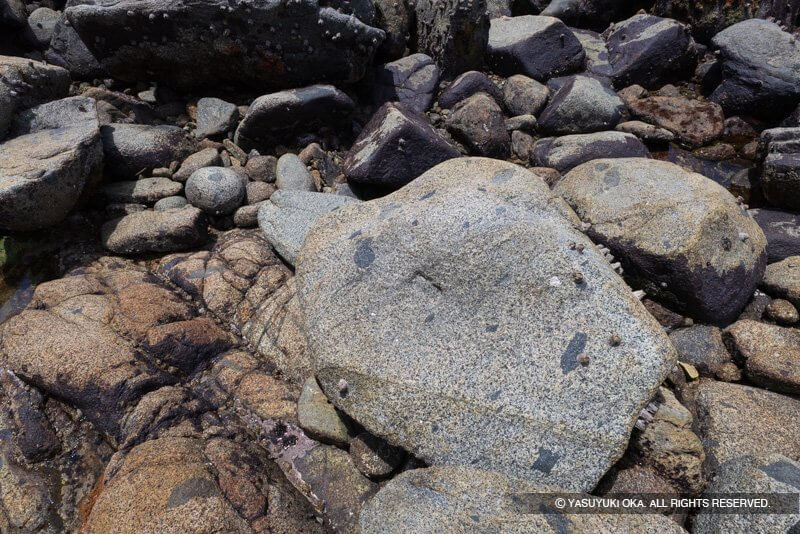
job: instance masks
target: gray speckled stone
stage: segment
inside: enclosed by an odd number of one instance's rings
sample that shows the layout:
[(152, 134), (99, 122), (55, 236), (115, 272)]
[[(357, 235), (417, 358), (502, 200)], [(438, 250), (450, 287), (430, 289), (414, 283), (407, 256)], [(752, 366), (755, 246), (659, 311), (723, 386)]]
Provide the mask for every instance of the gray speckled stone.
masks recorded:
[(579, 165), (595, 159), (610, 158), (648, 157), (649, 153), (644, 144), (634, 135), (618, 132), (609, 131), (586, 134), (579, 134), (556, 137), (544, 138), (537, 141), (532, 149), (536, 165), (554, 168), (564, 174)]
[(359, 201), (348, 196), (323, 193), (279, 190), (272, 195), (269, 200), (264, 202), (258, 212), (258, 223), (269, 241), (281, 257), (291, 264), (296, 264), (298, 254), (314, 222), (322, 216), (347, 204)]
[(186, 250), (204, 244), (208, 236), (206, 219), (202, 211), (192, 206), (161, 211), (146, 210), (134, 213), (105, 223), (101, 230), (101, 239), (103, 246), (114, 253), (123, 254), (137, 254), (149, 252), (172, 252)]
[(187, 199), (192, 205), (200, 208), (205, 212), (216, 215), (227, 215), (232, 213), (244, 202), (246, 193), (245, 180), (242, 176), (230, 168), (218, 167), (207, 167), (195, 171), (186, 182), (185, 194)]
[(150, 204), (167, 197), (178, 195), (183, 191), (183, 184), (173, 181), (167, 178), (143, 178), (145, 179), (127, 181), (113, 182), (104, 185), (102, 190), (106, 198), (109, 202), (121, 203), (139, 203)]
[[(800, 464), (780, 454), (753, 454), (739, 457), (725, 463), (706, 489), (706, 496), (730, 493), (773, 493), (796, 494), (800, 491)], [(714, 514), (702, 510), (696, 517), (693, 532), (699, 534), (744, 533), (790, 533), (795, 531), (800, 523), (800, 513), (778, 514), (751, 513), (745, 514)]]
[(672, 163), (640, 158), (600, 159), (575, 167), (554, 188), (591, 227), (588, 232), (592, 239), (607, 246), (622, 263), (626, 273), (650, 294), (671, 303), (676, 310), (707, 322), (723, 325), (733, 321), (752, 295), (763, 274), (766, 264), (766, 239), (758, 226), (737, 203), (735, 198), (719, 184), (699, 174), (691, 173)]
[(316, 191), (316, 186), (313, 178), (300, 158), (296, 154), (287, 153), (280, 157), (277, 162), (275, 186), (281, 190), (310, 191)]
[(678, 353), (679, 360), (694, 365), (701, 375), (713, 378), (720, 367), (727, 363), (731, 362), (731, 357), (724, 343), (721, 330), (717, 327), (706, 325), (695, 325), (690, 327), (676, 330), (669, 334), (670, 338)]
[(507, 477), (497, 473), (462, 467), (432, 467), (404, 472), (387, 483), (362, 509), (360, 517), (361, 534), (404, 534), (429, 532), (448, 533), (561, 534), (565, 533), (624, 532), (679, 534), (687, 532), (670, 518), (657, 514), (604, 515), (598, 514), (564, 514), (553, 508), (544, 513), (534, 504), (535, 500), (526, 501), (526, 495), (544, 492), (560, 492), (559, 488), (547, 487)]
[(387, 102), (400, 102), (406, 104), (409, 108), (421, 113), (428, 109), (433, 99), (433, 94), (438, 85), (440, 72), (438, 67), (430, 56), (418, 52), (376, 68), (373, 92), (373, 100), (376, 105), (381, 105)]
[(547, 102), (550, 92), (547, 86), (533, 79), (523, 75), (515, 75), (509, 77), (505, 82), (503, 94), (505, 106), (512, 115), (520, 115), (527, 114), (536, 115), (540, 112)]
[(219, 166), (222, 162), (220, 157), (219, 152), (216, 148), (207, 148), (188, 156), (183, 162), (178, 170), (174, 174), (173, 179), (180, 182), (185, 182), (195, 171), (205, 167)]
[(137, 124), (116, 124), (102, 125), (101, 130), (105, 159), (106, 171), (121, 178), (134, 179), (139, 174), (158, 167), (168, 167), (172, 161), (180, 161), (187, 157), (194, 150), (194, 143), (187, 138), (183, 129), (175, 126), (153, 126)]
[(768, 241), (768, 262), (777, 262), (791, 256), (800, 255), (800, 215), (789, 212), (767, 209), (751, 209), (749, 212), (762, 229)]
[(349, 441), (348, 430), (335, 408), (327, 399), (314, 378), (310, 377), (305, 381), (297, 406), (298, 424), (312, 437), (327, 442), (342, 445), (346, 445)]
[(762, 282), (762, 286), (766, 292), (773, 296), (783, 298), (791, 302), (796, 306), (800, 306), (800, 256), (789, 256), (781, 261), (767, 265), (764, 278)]
[(560, 135), (586, 133), (612, 129), (619, 121), (625, 107), (621, 99), (609, 88), (604, 86), (596, 79), (585, 76), (571, 76), (554, 95), (538, 119), (539, 128), (546, 133)]
[(198, 139), (220, 135), (223, 135), (230, 131), (236, 126), (239, 116), (237, 105), (215, 98), (205, 97), (198, 100), (197, 105), (197, 112), (195, 136)]
[[(625, 450), (635, 418), (674, 364), (676, 353), (658, 324), (577, 227), (578, 221), (539, 177), (518, 166), (503, 161), (480, 158), (458, 158), (441, 163), (395, 193), (373, 201), (346, 206), (318, 220), (306, 240), (297, 263), (298, 298), (316, 375), (329, 400), (372, 433), (434, 465), (472, 465), (535, 481), (557, 483), (574, 490), (588, 491)], [(622, 338), (618, 346), (609, 341), (614, 332)], [(584, 251), (575, 250), (574, 243), (584, 244)]]
[(159, 200), (154, 204), (153, 209), (156, 211), (161, 211), (174, 208), (180, 208), (185, 206), (189, 203), (186, 198), (182, 196), (168, 196), (170, 197), (163, 198)]

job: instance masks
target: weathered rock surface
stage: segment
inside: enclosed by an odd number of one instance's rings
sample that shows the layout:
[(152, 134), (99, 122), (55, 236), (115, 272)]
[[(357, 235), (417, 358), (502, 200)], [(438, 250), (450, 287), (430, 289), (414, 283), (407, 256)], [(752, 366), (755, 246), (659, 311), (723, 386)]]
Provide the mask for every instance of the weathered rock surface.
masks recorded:
[(87, 185), (96, 181), (102, 165), (103, 153), (94, 99), (76, 97), (45, 104), (21, 114), (12, 127), (17, 137), (0, 144), (0, 229), (8, 231), (26, 231), (48, 227), (62, 220), (75, 206)]
[(542, 15), (559, 18), (567, 24), (583, 28), (590, 28), (601, 31), (607, 28), (609, 22), (616, 20), (627, 13), (631, 15), (635, 8), (636, 2), (621, 2), (617, 0), (551, 0), (542, 11)]
[(713, 378), (723, 365), (731, 362), (731, 358), (722, 338), (722, 331), (717, 327), (706, 325), (695, 325), (690, 327), (676, 330), (669, 334), (671, 340), (678, 353), (678, 360), (691, 364), (699, 371), (701, 375)]
[(314, 378), (310, 377), (306, 381), (297, 404), (297, 416), (298, 424), (311, 436), (322, 441), (345, 445), (349, 442), (348, 430), (335, 408), (327, 399)]
[(587, 133), (613, 129), (619, 121), (625, 107), (621, 99), (609, 88), (602, 85), (598, 80), (585, 76), (573, 76), (556, 92), (538, 119), (538, 125), (544, 133), (559, 135)]
[(763, 230), (768, 242), (768, 262), (777, 262), (791, 256), (800, 255), (800, 216), (789, 212), (767, 209), (753, 209), (748, 211)]
[[(442, 163), (399, 191), (381, 199), (345, 207), (317, 221), (300, 254), (297, 273), (300, 308), (318, 381), (330, 400), (373, 433), (435, 465), (476, 465), (535, 481), (556, 482), (573, 489), (590, 489), (624, 450), (634, 419), (674, 363), (675, 353), (662, 331), (587, 239), (573, 227), (574, 219), (541, 179), (515, 165), (496, 160), (465, 158)], [(599, 416), (589, 419), (578, 415), (588, 410)], [(609, 341), (615, 332), (621, 339), (619, 346)], [(578, 316), (570, 311), (577, 305), (584, 311)], [(584, 244), (583, 254), (569, 244)], [(503, 366), (497, 366), (496, 354), (502, 354)], [(515, 442), (513, 451), (501, 444)]]
[(67, 96), (69, 89), (70, 79), (68, 71), (60, 67), (20, 57), (0, 55), (0, 86), (4, 86), (15, 94), (12, 95), (18, 109), (25, 109)]
[(665, 84), (687, 76), (693, 71), (696, 59), (693, 40), (686, 26), (674, 20), (643, 14), (637, 14), (627, 20), (614, 24), (606, 39), (612, 78), (617, 88), (622, 88), (635, 84), (648, 88), (658, 88)]
[(89, 79), (106, 75), (97, 59), (64, 16), (55, 25), (49, 47), (45, 52), (45, 57), (49, 63), (67, 69), (74, 79)]
[(441, 108), (449, 109), (455, 106), (459, 102), (472, 95), (479, 92), (483, 92), (490, 95), (498, 103), (502, 102), (502, 93), (491, 79), (484, 73), (477, 71), (468, 71), (455, 79), (440, 95), (438, 99), (438, 103)]
[(258, 215), (258, 222), (267, 239), (279, 255), (292, 265), (296, 264), (299, 252), (308, 234), (316, 220), (328, 213), (358, 200), (349, 197), (313, 192), (291, 191), (277, 191), (260, 207)]
[[(706, 490), (708, 495), (737, 493), (770, 494), (795, 494), (800, 488), (800, 463), (793, 461), (781, 454), (756, 453), (745, 455), (727, 462), (720, 467), (719, 471)], [(702, 510), (695, 519), (695, 532), (702, 534), (721, 532), (790, 532), (800, 520), (800, 513), (769, 513), (713, 514)], [(785, 502), (790, 505), (793, 499), (789, 498)]]
[(375, 51), (384, 39), (384, 32), (331, 7), (324, 7), (313, 1), (289, 4), (263, 4), (249, 0), (234, 7), (222, 2), (139, 2), (131, 0), (114, 4), (87, 4), (68, 7), (65, 12), (68, 20), (105, 69), (116, 78), (130, 81), (153, 80), (184, 89), (213, 85), (220, 86), (245, 85), (260, 89), (279, 89), (319, 82), (354, 82), (361, 78)]
[(186, 182), (185, 195), (190, 204), (201, 209), (205, 212), (214, 215), (228, 215), (232, 213), (243, 204), (246, 194), (246, 179), (240, 174), (230, 168), (218, 167), (207, 167), (195, 171)]
[(734, 357), (742, 362), (748, 378), (754, 383), (770, 390), (792, 394), (800, 393), (800, 334), (794, 329), (748, 320), (742, 320), (736, 322), (725, 330), (725, 334), (734, 353)]
[(181, 161), (193, 152), (194, 144), (187, 137), (183, 129), (173, 126), (152, 126), (136, 124), (109, 124), (101, 127), (106, 170), (120, 178), (135, 179), (140, 174), (159, 167), (167, 167), (173, 161)]
[(101, 229), (101, 240), (104, 247), (113, 252), (120, 254), (138, 254), (148, 252), (171, 252), (183, 250), (202, 245), (208, 237), (206, 218), (201, 210), (192, 206), (161, 211), (146, 210), (106, 222)]
[(174, 173), (173, 178), (175, 181), (184, 182), (196, 171), (202, 168), (207, 167), (219, 166), (221, 162), (218, 149), (214, 148), (206, 148), (187, 157), (182, 163), (179, 169)]
[(715, 103), (689, 99), (682, 97), (653, 96), (645, 98), (631, 100), (628, 105), (632, 115), (640, 119), (670, 131), (676, 135), (680, 141), (690, 146), (700, 146), (710, 143), (722, 135), (724, 128), (724, 115), (721, 107)]
[(775, 116), (792, 109), (800, 98), (800, 45), (797, 40), (774, 23), (758, 19), (749, 19), (726, 28), (714, 37), (713, 44), (719, 49), (722, 66), (723, 80), (709, 98), (720, 104), (728, 114), (746, 113), (762, 116)]
[(713, 181), (667, 162), (633, 158), (599, 160), (582, 165), (569, 173), (554, 188), (591, 227), (588, 232), (593, 239), (607, 246), (622, 263), (626, 273), (649, 293), (669, 302), (678, 310), (705, 321), (726, 324), (734, 319), (750, 298), (761, 279), (766, 265), (766, 239), (758, 226), (737, 203), (733, 196)]
[(674, 140), (675, 136), (671, 131), (640, 121), (633, 120), (617, 124), (614, 130), (635, 135), (644, 141), (657, 142), (665, 143)]
[(431, 56), (436, 62), (445, 78), (451, 78), (465, 71), (482, 67), (489, 31), (489, 20), (486, 10), (486, 0), (449, 0), (442, 2), (431, 0), (420, 0), (413, 4), (416, 17), (417, 50)]
[(459, 152), (432, 127), (425, 116), (408, 109), (402, 105), (386, 104), (379, 109), (364, 128), (345, 157), (342, 171), (349, 181), (387, 188), (401, 187), (437, 164), (449, 159), (459, 156)]
[(763, 289), (771, 295), (789, 300), (796, 306), (800, 306), (800, 256), (789, 256), (781, 261), (767, 265), (762, 285)]
[(107, 200), (111, 202), (152, 204), (161, 199), (172, 196), (179, 195), (183, 190), (183, 185), (167, 178), (147, 178), (138, 180), (113, 182), (103, 186), (103, 193)]
[(308, 170), (304, 162), (296, 155), (291, 153), (283, 154), (277, 161), (276, 166), (276, 173), (275, 187), (281, 190), (288, 191), (295, 191), (316, 192), (316, 185), (314, 179)]
[(334, 124), (350, 114), (356, 105), (345, 93), (330, 85), (315, 85), (307, 87), (282, 91), (265, 95), (254, 100), (237, 128), (233, 142), (245, 150), (267, 146), (273, 141), (286, 142), (284, 136), (313, 131), (317, 126)]
[(197, 139), (225, 134), (233, 129), (237, 124), (239, 117), (238, 109), (236, 105), (217, 98), (200, 98), (197, 103), (197, 127), (195, 131), (195, 135)]
[(360, 521), (361, 532), (365, 534), (419, 532), (465, 532), (500, 531), (510, 533), (608, 532), (625, 531), (679, 533), (685, 532), (679, 525), (667, 517), (655, 514), (609, 515), (591, 514), (568, 514), (546, 505), (544, 510), (539, 508), (540, 502), (534, 495), (541, 492), (558, 492), (558, 488), (537, 485), (523, 480), (509, 478), (497, 473), (464, 467), (432, 467), (404, 472), (387, 483), (364, 507)]
[(506, 107), (512, 115), (522, 115), (526, 114), (537, 115), (544, 107), (547, 102), (550, 95), (549, 89), (544, 85), (535, 80), (523, 75), (513, 75), (508, 78), (504, 86), (504, 102)]
[(410, 108), (420, 113), (427, 110), (433, 100), (433, 94), (438, 86), (440, 70), (431, 57), (420, 53), (416, 53), (381, 66), (376, 69), (373, 93), (373, 100), (378, 106), (388, 102), (400, 102), (405, 104)]
[(703, 379), (697, 387), (694, 403), (699, 432), (709, 463), (709, 472), (713, 473), (719, 465), (742, 455), (766, 453), (781, 453), (794, 461), (800, 461), (800, 446), (796, 439), (800, 426), (796, 415), (800, 406), (800, 402), (790, 397), (752, 387)]
[(540, 166), (556, 168), (560, 173), (565, 173), (577, 166), (592, 160), (613, 157), (624, 158), (639, 157), (644, 158), (649, 156), (649, 152), (643, 143), (634, 135), (618, 132), (597, 132), (599, 133), (570, 135), (553, 138), (543, 138), (536, 142), (533, 148), (533, 154), (536, 164)]
[(478, 93), (460, 102), (452, 111), (446, 122), (447, 129), (455, 138), (466, 145), (471, 153), (482, 156), (502, 158), (509, 153), (510, 138), (506, 128), (502, 110), (492, 97), (485, 93)]
[(494, 70), (503, 75), (524, 74), (539, 81), (544, 81), (552, 77), (576, 71), (583, 65), (585, 55), (582, 45), (570, 30), (558, 19), (551, 17), (526, 15), (517, 17), (502, 17), (491, 20), (487, 50), (487, 61)]

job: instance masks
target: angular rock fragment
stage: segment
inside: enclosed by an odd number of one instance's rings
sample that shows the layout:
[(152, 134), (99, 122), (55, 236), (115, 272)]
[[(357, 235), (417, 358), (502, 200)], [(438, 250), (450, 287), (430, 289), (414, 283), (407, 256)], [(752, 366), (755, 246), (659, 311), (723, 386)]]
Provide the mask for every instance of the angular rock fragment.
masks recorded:
[(619, 121), (625, 107), (621, 99), (609, 88), (602, 85), (598, 80), (585, 76), (572, 76), (554, 95), (539, 117), (538, 124), (543, 132), (549, 134), (561, 135), (587, 133), (613, 129)]
[(488, 94), (499, 103), (502, 102), (502, 94), (492, 80), (482, 72), (476, 71), (468, 71), (455, 79), (440, 95), (438, 99), (439, 106), (445, 109), (449, 109), (455, 106), (459, 102), (476, 93), (481, 92)]
[(725, 332), (736, 358), (742, 362), (748, 378), (754, 383), (772, 391), (793, 394), (800, 392), (800, 334), (794, 329), (748, 320), (741, 320), (728, 327)]
[(486, 10), (486, 0), (419, 0), (413, 4), (416, 17), (417, 50), (431, 56), (440, 68), (444, 78), (451, 78), (468, 70), (482, 68), (489, 30), (489, 20)]
[(510, 138), (505, 126), (505, 122), (502, 110), (493, 98), (485, 93), (477, 93), (460, 102), (452, 111), (447, 120), (446, 125), (449, 132), (458, 140), (465, 144), (473, 154), (483, 156), (501, 158), (509, 154)]
[(136, 124), (109, 124), (101, 127), (106, 168), (111, 173), (122, 179), (135, 179), (140, 174), (159, 167), (168, 167), (172, 161), (181, 161), (194, 151), (194, 143), (188, 139), (184, 130), (175, 126), (152, 126)]
[(705, 145), (713, 141), (722, 135), (724, 127), (724, 115), (721, 107), (717, 103), (692, 100), (681, 97), (654, 96), (646, 98), (635, 99), (627, 103), (633, 116), (674, 133), (680, 141), (692, 147)]
[(101, 229), (101, 240), (104, 247), (113, 252), (120, 254), (139, 254), (147, 252), (172, 252), (191, 248), (204, 244), (208, 236), (207, 221), (202, 211), (192, 205), (187, 207), (158, 211), (145, 210), (106, 222)]
[(376, 69), (373, 93), (373, 100), (378, 106), (388, 102), (398, 102), (406, 104), (409, 108), (421, 113), (427, 110), (433, 100), (433, 94), (439, 83), (439, 69), (431, 57), (424, 54), (419, 53), (407, 56), (381, 66)]

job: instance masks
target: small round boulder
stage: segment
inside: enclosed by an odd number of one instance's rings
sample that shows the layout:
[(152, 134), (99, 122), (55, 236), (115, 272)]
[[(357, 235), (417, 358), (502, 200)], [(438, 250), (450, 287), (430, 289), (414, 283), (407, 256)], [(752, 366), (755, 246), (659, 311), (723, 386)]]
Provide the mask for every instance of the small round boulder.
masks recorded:
[(217, 215), (229, 215), (242, 205), (246, 194), (245, 183), (242, 177), (233, 170), (222, 167), (207, 167), (195, 171), (188, 179), (185, 189), (186, 198), (191, 204), (210, 214)]

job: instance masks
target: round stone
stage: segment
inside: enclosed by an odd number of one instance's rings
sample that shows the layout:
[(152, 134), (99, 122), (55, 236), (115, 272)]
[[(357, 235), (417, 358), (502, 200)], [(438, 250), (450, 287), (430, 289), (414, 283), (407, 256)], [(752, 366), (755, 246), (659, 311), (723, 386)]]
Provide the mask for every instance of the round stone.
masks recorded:
[(220, 167), (207, 167), (195, 171), (187, 181), (185, 191), (187, 200), (193, 205), (208, 213), (216, 215), (229, 215), (242, 205), (246, 194), (245, 183), (242, 177), (231, 169)]
[(767, 306), (765, 310), (767, 317), (779, 324), (786, 325), (791, 325), (797, 323), (800, 317), (796, 308), (791, 302), (783, 299), (773, 299)]
[(184, 207), (188, 203), (186, 198), (181, 196), (170, 196), (161, 199), (156, 202), (153, 207), (155, 211), (163, 211), (168, 209), (179, 208)]

